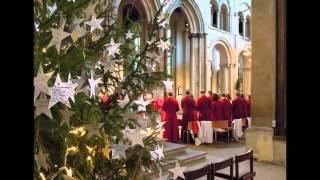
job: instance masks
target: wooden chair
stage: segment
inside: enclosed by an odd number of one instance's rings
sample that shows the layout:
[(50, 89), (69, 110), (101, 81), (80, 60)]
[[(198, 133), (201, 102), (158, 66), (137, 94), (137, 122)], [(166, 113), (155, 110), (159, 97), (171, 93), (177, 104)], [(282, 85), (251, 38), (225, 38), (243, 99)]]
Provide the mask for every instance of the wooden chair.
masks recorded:
[[(220, 162), (212, 163), (211, 168), (211, 174), (212, 180), (214, 180), (215, 175), (217, 177), (218, 177), (226, 179), (228, 179), (232, 180), (233, 178), (233, 157), (229, 158)], [(226, 174), (218, 172), (217, 171), (227, 168), (229, 167), (230, 171), (229, 170), (229, 174)]]
[(226, 133), (227, 131), (228, 135), (228, 140), (230, 140), (230, 132), (232, 129), (233, 128), (229, 127), (229, 123), (228, 120), (215, 120), (211, 122), (213, 123), (212, 124), (213, 130), (215, 134), (215, 139), (217, 142), (217, 133)]
[[(253, 178), (256, 174), (255, 170), (254, 172), (253, 169), (253, 150), (249, 150), (249, 151), (245, 153), (240, 155), (236, 155), (235, 158), (235, 179), (238, 180), (246, 180), (248, 179), (253, 180)], [(246, 172), (239, 174), (239, 164), (245, 161), (250, 161), (250, 170)]]
[[(211, 166), (210, 164), (206, 166), (195, 170), (192, 170), (184, 172), (185, 180), (194, 180), (200, 178), (204, 176), (207, 176), (207, 180), (212, 180), (210, 179), (211, 177)], [(180, 177), (178, 177), (178, 180), (182, 180), (182, 178)]]

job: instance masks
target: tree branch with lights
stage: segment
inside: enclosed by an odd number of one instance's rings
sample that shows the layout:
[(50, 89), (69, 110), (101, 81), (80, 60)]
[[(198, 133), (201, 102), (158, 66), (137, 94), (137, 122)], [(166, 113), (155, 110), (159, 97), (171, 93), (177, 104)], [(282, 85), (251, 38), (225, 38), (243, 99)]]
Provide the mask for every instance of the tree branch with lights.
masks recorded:
[[(141, 31), (141, 27), (127, 16), (126, 18), (130, 23), (126, 26), (120, 24), (114, 11), (115, 4), (113, 0), (71, 0), (66, 1), (54, 0), (35, 0), (34, 5), (34, 101), (35, 110), (34, 117), (35, 138), (34, 151), (35, 158), (34, 169), (34, 179), (134, 179), (143, 173), (143, 169), (148, 170), (155, 168), (161, 159), (154, 156), (154, 152), (162, 152), (156, 138), (163, 127), (155, 124), (152, 114), (157, 112), (151, 106), (151, 102), (141, 98), (144, 92), (153, 88), (162, 87), (161, 81), (169, 77), (168, 75), (155, 69), (160, 66), (159, 61), (160, 54), (170, 49), (169, 40), (158, 37), (160, 28), (165, 26), (164, 22), (166, 17), (162, 16), (162, 11), (167, 2), (163, 3), (151, 23), (152, 25), (147, 41), (154, 41), (136, 52), (134, 39), (138, 37)], [(146, 121), (149, 125), (147, 129), (141, 125)], [(139, 108), (147, 110), (140, 112)]]

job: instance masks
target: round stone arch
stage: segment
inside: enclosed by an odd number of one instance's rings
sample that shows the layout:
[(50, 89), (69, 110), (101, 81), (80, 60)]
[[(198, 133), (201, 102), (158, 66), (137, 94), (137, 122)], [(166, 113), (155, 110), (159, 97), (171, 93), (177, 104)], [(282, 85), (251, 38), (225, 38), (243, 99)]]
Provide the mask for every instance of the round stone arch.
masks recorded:
[(251, 53), (246, 49), (244, 49), (240, 51), (240, 52), (237, 59), (238, 60), (237, 71), (237, 76), (241, 81), (241, 93), (247, 95), (251, 94), (251, 74), (252, 70), (251, 66), (252, 62), (251, 57)]
[(233, 55), (232, 47), (230, 42), (226, 39), (222, 37), (218, 37), (220, 38), (213, 39), (209, 44), (207, 54), (208, 52), (208, 58), (210, 58), (211, 60), (212, 54), (212, 49), (218, 44), (219, 44), (224, 47), (227, 53), (228, 64), (230, 65), (236, 63), (233, 61), (235, 61), (232, 55)]
[(147, 22), (152, 22), (152, 21), (155, 16), (155, 14), (160, 7), (160, 3), (159, 0), (146, 0), (148, 1), (134, 0), (130, 1), (124, 0), (117, 0), (116, 3), (115, 7), (118, 11), (116, 12), (119, 12), (119, 8), (122, 7), (127, 4), (134, 4), (139, 11), (143, 14)]
[[(211, 85), (211, 90), (222, 93), (232, 93), (232, 69), (231, 63), (232, 61), (232, 52), (230, 43), (225, 39), (220, 38), (212, 41), (211, 42), (208, 48), (208, 57), (211, 59), (208, 59), (207, 63), (208, 63), (206, 68), (208, 73), (206, 74), (207, 78), (207, 83)], [(218, 64), (215, 64), (218, 62), (214, 62), (213, 54), (214, 48), (218, 51), (220, 56)], [(219, 66), (219, 70), (217, 70), (217, 66)]]
[(171, 16), (175, 9), (180, 8), (185, 15), (190, 25), (190, 29), (191, 33), (203, 33), (204, 31), (204, 23), (200, 10), (198, 6), (195, 2), (194, 0), (188, 0), (190, 1), (184, 0), (177, 0), (170, 4), (170, 5), (167, 10), (169, 14), (169, 20)]

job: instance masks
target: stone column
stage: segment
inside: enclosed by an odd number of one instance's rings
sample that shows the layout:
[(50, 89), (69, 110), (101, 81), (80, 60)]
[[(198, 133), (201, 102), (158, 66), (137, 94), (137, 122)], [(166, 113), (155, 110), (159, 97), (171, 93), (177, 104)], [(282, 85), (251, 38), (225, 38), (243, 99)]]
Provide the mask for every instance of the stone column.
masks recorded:
[(285, 160), (285, 142), (279, 145), (274, 137), (273, 132), (272, 123), (275, 118), (276, 98), (276, 84), (275, 86), (276, 79), (276, 32), (276, 1), (264, 0), (257, 1), (252, 1), (252, 60), (252, 102), (251, 109), (252, 123), (252, 127), (245, 131), (246, 145), (247, 149), (253, 149), (254, 153), (254, 157), (261, 161), (275, 162), (280, 155)]
[(197, 33), (191, 33), (189, 37), (190, 39), (190, 53), (191, 63), (190, 67), (191, 77), (191, 91), (195, 98), (199, 97), (199, 85), (200, 87), (199, 80), (199, 53), (198, 48), (199, 42), (197, 41), (197, 37), (198, 37)]
[(220, 88), (221, 92), (219, 93), (228, 93), (228, 66), (229, 68), (228, 64), (221, 64), (220, 67), (220, 74), (221, 84)]
[(243, 29), (243, 37), (246, 37), (246, 20), (245, 16), (242, 23)]
[(220, 23), (221, 19), (220, 21), (221, 11), (218, 10), (217, 13), (217, 28), (220, 29), (221, 29), (221, 25)]
[(243, 75), (243, 89), (244, 95), (246, 95), (250, 94), (249, 85), (250, 87), (250, 80), (251, 68), (244, 68), (242, 69)]
[(207, 33), (203, 33), (202, 36), (203, 41), (202, 39), (203, 44), (201, 49), (202, 51), (203, 67), (204, 71), (205, 72), (201, 75), (204, 76), (203, 83), (204, 81), (204, 87), (203, 85), (204, 90), (208, 91), (210, 87), (210, 84), (207, 83), (209, 78), (207, 75), (208, 73), (207, 65), (207, 61), (206, 42)]
[(191, 82), (190, 84), (191, 78), (191, 63), (190, 46), (191, 44), (189, 40), (189, 36), (190, 32), (188, 30), (184, 32), (184, 42), (185, 48), (184, 46), (185, 52), (185, 57), (184, 55), (185, 60), (184, 73), (184, 90), (188, 90), (187, 89), (191, 90)]

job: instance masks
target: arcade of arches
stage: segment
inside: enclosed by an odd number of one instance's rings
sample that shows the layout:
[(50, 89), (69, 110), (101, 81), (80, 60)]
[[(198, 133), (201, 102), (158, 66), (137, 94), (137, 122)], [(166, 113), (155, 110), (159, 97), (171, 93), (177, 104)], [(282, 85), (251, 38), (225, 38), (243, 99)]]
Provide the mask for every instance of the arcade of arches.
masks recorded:
[[(184, 91), (189, 89), (194, 96), (198, 97), (201, 89), (221, 93), (227, 93), (234, 97), (236, 92), (240, 91), (246, 95), (252, 95), (252, 127), (246, 133), (246, 147), (254, 149), (257, 160), (285, 163), (286, 141), (282, 138), (278, 139), (274, 131), (277, 125), (283, 127), (284, 120), (280, 121), (281, 117), (285, 117), (285, 112), (279, 113), (279, 104), (285, 107), (285, 103), (279, 103), (278, 85), (276, 81), (279, 75), (277, 69), (278, 53), (274, 44), (282, 44), (276, 40), (279, 35), (275, 30), (280, 25), (275, 22), (277, 7), (282, 1), (258, 0), (210, 0), (202, 1), (190, 0), (172, 0), (166, 10), (169, 14), (169, 26), (160, 33), (160, 37), (171, 37), (171, 43), (174, 47), (173, 51), (163, 57), (159, 69), (172, 74), (174, 82), (174, 92), (178, 101), (184, 96), (178, 93), (178, 89)], [(139, 0), (125, 1), (119, 0), (117, 4), (118, 13), (121, 21), (129, 5), (134, 7), (130, 9), (135, 11), (135, 16), (131, 19), (140, 24), (142, 30), (137, 45), (144, 46), (148, 30), (148, 24), (153, 18), (160, 5), (161, 0), (149, 0), (143, 1)]]

